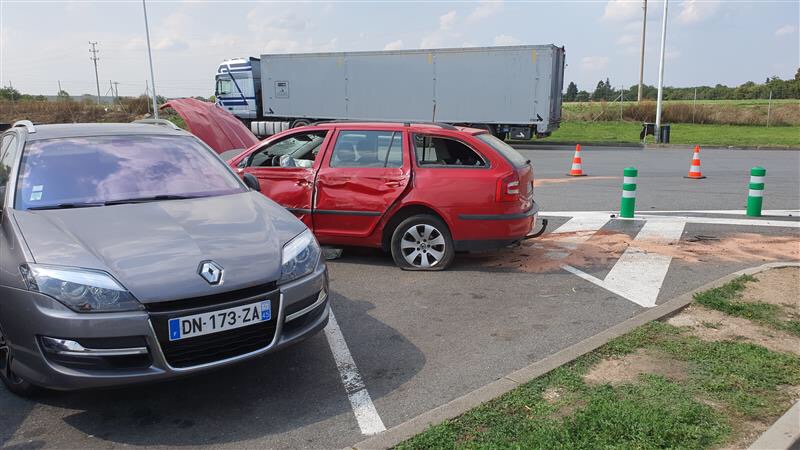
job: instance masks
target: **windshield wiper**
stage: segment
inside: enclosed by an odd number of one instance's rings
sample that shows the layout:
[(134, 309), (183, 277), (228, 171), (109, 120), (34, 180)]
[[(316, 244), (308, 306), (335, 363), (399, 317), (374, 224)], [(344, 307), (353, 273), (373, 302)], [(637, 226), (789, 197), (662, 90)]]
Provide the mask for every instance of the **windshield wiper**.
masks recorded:
[(58, 204), (28, 207), (27, 210), (42, 210), (65, 209), (83, 208), (90, 207), (95, 207), (104, 206), (104, 203), (62, 203)]
[(126, 199), (112, 200), (104, 202), (105, 206), (137, 203), (142, 203), (158, 201), (173, 200), (180, 200), (184, 199), (197, 198), (197, 196), (171, 195), (163, 194), (165, 195), (159, 195), (147, 197), (133, 198)]

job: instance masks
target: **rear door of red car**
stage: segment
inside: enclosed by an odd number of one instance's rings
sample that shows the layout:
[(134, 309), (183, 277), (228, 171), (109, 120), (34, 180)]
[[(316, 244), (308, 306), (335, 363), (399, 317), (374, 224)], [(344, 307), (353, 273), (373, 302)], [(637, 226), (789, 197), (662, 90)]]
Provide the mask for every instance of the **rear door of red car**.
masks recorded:
[[(313, 228), (311, 212), (315, 171), (320, 167), (323, 151), (332, 133), (328, 130), (317, 129), (292, 133), (270, 141), (252, 152), (236, 166), (240, 175), (250, 173), (257, 177), (263, 194), (292, 212), (309, 227)], [(285, 158), (282, 165), (280, 160), (282, 155), (288, 155), (292, 158)]]
[(316, 198), (314, 209), (314, 231), (320, 237), (365, 237), (371, 234), (385, 212), (403, 193), (410, 182), (411, 164), (409, 157), (407, 134), (401, 129), (341, 129), (333, 136), (332, 151), (327, 151), (316, 178)]

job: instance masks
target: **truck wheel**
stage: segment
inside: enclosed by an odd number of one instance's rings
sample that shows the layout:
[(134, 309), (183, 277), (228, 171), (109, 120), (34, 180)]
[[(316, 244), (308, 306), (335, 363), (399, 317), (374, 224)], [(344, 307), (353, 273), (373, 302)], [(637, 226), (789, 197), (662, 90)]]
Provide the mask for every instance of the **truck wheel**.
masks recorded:
[(13, 355), (10, 347), (1, 327), (0, 328), (0, 379), (9, 391), (20, 396), (25, 397), (29, 396), (38, 391), (37, 387), (17, 376), (12, 369)]
[(292, 123), (291, 128), (293, 128), (305, 126), (310, 125), (310, 121), (306, 119), (298, 119), (293, 122)]
[(455, 254), (453, 241), (449, 230), (443, 221), (432, 215), (420, 214), (406, 219), (397, 226), (393, 233), (391, 243), (391, 252), (396, 265), (402, 269), (407, 270), (433, 271), (446, 269), (452, 262)]

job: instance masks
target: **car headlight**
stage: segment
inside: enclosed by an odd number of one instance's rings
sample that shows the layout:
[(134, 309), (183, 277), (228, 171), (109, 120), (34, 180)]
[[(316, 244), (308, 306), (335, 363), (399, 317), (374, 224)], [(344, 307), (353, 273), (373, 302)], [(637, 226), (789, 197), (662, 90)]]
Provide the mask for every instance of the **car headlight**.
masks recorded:
[(284, 245), (282, 252), (282, 262), (281, 277), (278, 283), (285, 283), (294, 280), (310, 273), (315, 269), (320, 259), (321, 251), (320, 247), (310, 230), (306, 230)]
[(107, 273), (102, 271), (31, 264), (23, 264), (19, 269), (29, 289), (52, 297), (76, 312), (114, 312), (142, 310), (144, 307), (123, 286)]

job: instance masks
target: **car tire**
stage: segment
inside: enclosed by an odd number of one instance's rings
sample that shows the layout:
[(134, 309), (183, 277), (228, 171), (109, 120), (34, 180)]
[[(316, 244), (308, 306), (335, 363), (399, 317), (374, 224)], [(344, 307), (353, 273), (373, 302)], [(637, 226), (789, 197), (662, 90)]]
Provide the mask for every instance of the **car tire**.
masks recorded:
[(306, 119), (298, 119), (293, 122), (292, 123), (290, 128), (294, 128), (311, 125), (311, 121), (310, 121)]
[(9, 391), (21, 397), (28, 397), (39, 391), (38, 387), (21, 378), (14, 373), (12, 369), (13, 363), (13, 354), (3, 331), (2, 326), (0, 326), (0, 379)]
[(394, 230), (391, 241), (391, 252), (396, 265), (404, 270), (434, 271), (446, 269), (452, 262), (455, 255), (453, 239), (447, 226), (441, 219), (432, 215), (422, 214), (410, 217), (401, 222)]

